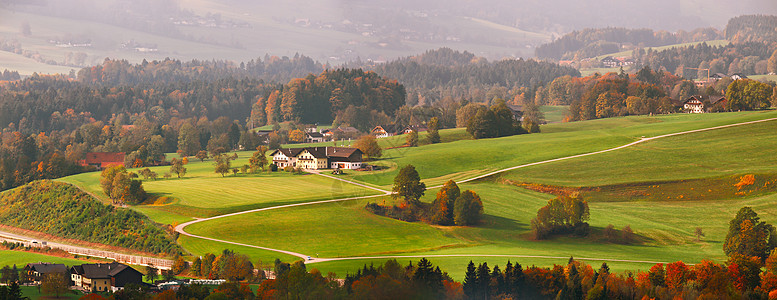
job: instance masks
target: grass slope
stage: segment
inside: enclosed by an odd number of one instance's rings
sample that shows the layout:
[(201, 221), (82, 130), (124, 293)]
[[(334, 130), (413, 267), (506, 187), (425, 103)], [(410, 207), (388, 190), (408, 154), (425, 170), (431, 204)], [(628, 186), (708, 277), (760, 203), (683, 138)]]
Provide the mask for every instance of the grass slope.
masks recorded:
[(69, 266), (87, 263), (89, 263), (89, 261), (80, 260), (71, 258), (65, 258), (57, 256), (52, 256), (38, 253), (18, 251), (8, 250), (0, 250), (0, 267), (8, 265), (9, 266), (17, 265), (20, 270), (28, 263), (46, 262), (53, 263), (61, 263)]
[[(766, 222), (777, 222), (776, 194), (757, 193), (741, 195), (718, 194), (697, 200), (669, 201), (631, 201), (627, 199), (590, 202), (593, 238), (584, 239), (561, 237), (543, 241), (531, 241), (529, 223), (539, 208), (555, 196), (532, 191), (494, 179), (461, 185), (461, 189), (473, 189), (483, 198), (486, 217), (482, 226), (439, 228), (420, 223), (407, 223), (371, 215), (363, 209), (364, 201), (306, 206), (232, 217), (196, 224), (186, 229), (192, 233), (320, 256), (407, 255), (463, 255), (552, 256), (560, 259), (528, 258), (512, 258), (524, 265), (562, 263), (569, 257), (659, 261), (668, 262), (682, 260), (693, 264), (705, 258), (723, 260), (722, 243), (729, 221), (741, 206), (752, 206)], [(751, 125), (692, 134), (652, 141), (629, 148), (593, 156), (519, 170), (506, 174), (504, 178), (577, 186), (594, 186), (625, 182), (644, 182), (657, 179), (686, 179), (716, 177), (754, 172), (777, 174), (776, 161), (769, 155), (774, 147), (773, 131), (776, 121)], [(644, 135), (648, 136), (775, 116), (774, 112), (619, 118), (585, 122), (554, 124), (543, 127), (544, 132), (533, 137), (585, 136), (593, 140), (609, 140), (601, 137)], [(627, 225), (646, 240), (643, 244), (625, 245), (610, 243), (599, 238), (601, 230), (610, 223), (619, 229)], [(503, 265), (509, 258), (448, 257), (433, 259), (457, 279), (462, 279), (464, 266), (470, 259)], [(320, 263), (312, 266), (324, 272), (353, 270), (365, 263), (381, 263), (384, 259), (365, 259)], [(615, 270), (646, 269), (651, 263), (625, 263), (608, 261)], [(514, 153), (521, 147), (549, 148), (540, 139), (527, 144), (518, 143), (503, 147)], [(698, 242), (693, 234), (696, 227), (702, 227), (707, 236)], [(510, 145), (506, 140), (526, 138), (531, 135), (491, 140)], [(433, 189), (422, 200), (429, 202), (435, 197)], [(435, 148), (426, 146), (413, 149), (421, 153)], [(448, 166), (435, 161), (426, 163), (441, 168)], [(496, 152), (481, 145), (480, 150), (488, 154)], [(450, 143), (432, 146), (468, 146), (463, 144)], [(244, 224), (253, 224), (247, 231)], [(589, 261), (597, 266), (600, 261)], [(458, 163), (468, 164), (459, 158)], [(404, 264), (410, 259), (400, 259)]]
[[(357, 180), (390, 188), (393, 179), (397, 172), (396, 166), (414, 165), (428, 186), (440, 184), (449, 179), (461, 179), (495, 170), (522, 164), (602, 150), (626, 144), (644, 136), (648, 137), (671, 133), (767, 118), (777, 117), (777, 111), (754, 112), (688, 115), (684, 114), (614, 118), (580, 122), (549, 124), (542, 127), (542, 133), (471, 141), (460, 141), (415, 147), (384, 150), (384, 158), (376, 162), (392, 168), (388, 170), (352, 173), (349, 176)], [(404, 139), (403, 135), (379, 140), (397, 144)]]
[[(146, 214), (157, 222), (165, 224), (179, 223), (190, 220), (194, 217), (205, 217), (243, 210), (303, 202), (375, 194), (374, 191), (320, 176), (308, 175), (293, 175), (283, 172), (256, 174), (244, 174), (223, 176), (214, 172), (213, 160), (200, 161), (192, 157), (187, 167), (187, 175), (179, 179), (174, 176), (170, 179), (144, 180), (144, 187), (147, 192), (159, 196), (166, 196), (175, 199), (170, 203), (152, 204), (133, 206), (132, 208)], [(66, 177), (58, 180), (73, 184), (109, 202), (99, 184), (100, 172), (90, 172)], [(233, 167), (247, 164), (252, 151), (238, 152), (239, 158), (232, 163)], [(169, 171), (169, 166), (152, 167), (151, 169), (161, 175)]]

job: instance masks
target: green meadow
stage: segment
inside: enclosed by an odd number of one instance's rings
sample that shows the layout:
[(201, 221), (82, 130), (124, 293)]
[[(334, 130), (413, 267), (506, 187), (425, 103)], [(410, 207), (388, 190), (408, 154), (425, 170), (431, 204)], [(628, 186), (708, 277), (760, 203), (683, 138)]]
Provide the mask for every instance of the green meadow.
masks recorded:
[[(431, 261), (461, 280), (464, 268), (470, 259), (502, 265), (509, 259), (525, 266), (564, 263), (571, 255), (598, 266), (603, 258), (615, 271), (646, 269), (654, 262), (684, 261), (698, 264), (702, 259), (723, 260), (722, 244), (729, 221), (741, 206), (752, 206), (766, 222), (777, 222), (777, 196), (772, 185), (777, 183), (777, 158), (770, 154), (777, 144), (773, 134), (777, 120), (658, 139), (615, 151), (519, 169), (461, 185), (462, 190), (471, 189), (481, 196), (485, 209), (485, 221), (477, 227), (451, 227), (431, 226), (421, 222), (404, 222), (374, 215), (363, 209), (368, 202), (392, 203), (392, 199), (385, 197), (301, 206), (244, 214), (197, 223), (186, 228), (189, 233), (233, 242), (291, 251), (316, 257), (456, 255), (452, 257), (434, 257)], [(385, 150), (385, 156), (373, 164), (387, 166), (384, 170), (369, 172), (348, 171), (343, 177), (389, 188), (398, 166), (413, 163), (429, 186), (441, 183), (448, 179), (461, 180), (506, 167), (616, 147), (645, 137), (777, 117), (777, 110), (720, 114), (640, 116), (543, 125), (542, 133), (483, 140), (469, 140), (463, 128), (441, 130), (445, 143)], [(282, 172), (221, 177), (213, 172), (212, 162), (191, 160), (186, 178), (144, 182), (146, 189), (155, 195), (172, 197), (171, 202), (133, 206), (159, 223), (172, 224), (190, 220), (194, 216), (206, 216), (247, 209), (336, 198), (346, 195), (371, 195), (372, 191), (315, 175), (292, 175)], [(529, 224), (539, 208), (556, 196), (524, 188), (522, 183), (551, 189), (578, 189), (590, 204), (592, 234), (587, 238), (559, 237), (541, 241), (533, 240)], [(296, 257), (261, 249), (181, 236), (178, 242), (193, 255), (232, 249), (264, 262), (280, 259), (292, 262)], [(324, 272), (333, 271), (341, 276), (365, 264), (384, 262), (383, 258), (323, 262), (310, 265)], [(634, 244), (619, 244), (604, 239), (602, 229), (611, 224), (618, 230), (628, 225), (638, 237)], [(73, 175), (64, 179), (99, 195), (99, 173)], [(734, 186), (746, 174), (755, 175), (755, 184), (740, 189)], [(402, 144), (404, 136), (378, 139), (382, 146)], [(431, 203), (437, 190), (429, 189), (421, 200)], [(244, 164), (251, 152), (239, 152), (237, 165)], [(703, 229), (705, 237), (699, 239), (693, 234), (697, 226)], [(399, 258), (403, 264), (419, 258)], [(156, 167), (160, 175), (170, 167)], [(620, 262), (616, 260), (632, 260), (648, 262)]]
[[(180, 179), (173, 175), (170, 179), (144, 180), (144, 188), (149, 194), (158, 197), (158, 201), (131, 207), (149, 216), (154, 221), (165, 224), (181, 223), (189, 220), (193, 217), (208, 217), (238, 211), (312, 201), (378, 194), (378, 192), (328, 178), (311, 174), (295, 175), (283, 171), (268, 173), (227, 175), (223, 177), (214, 172), (213, 160), (200, 161), (190, 156), (186, 175)], [(105, 202), (110, 202), (100, 188), (100, 172), (91, 172), (66, 177), (58, 180), (76, 185), (97, 196)], [(233, 167), (247, 164), (251, 151), (238, 152), (239, 158), (232, 162)], [(150, 167), (161, 176), (169, 171), (170, 166)], [(140, 169), (129, 169), (136, 172)]]
[[(725, 260), (721, 247), (729, 221), (741, 206), (751, 206), (768, 222), (777, 222), (777, 209), (773, 205), (777, 197), (771, 188), (758, 192), (737, 194), (733, 186), (741, 175), (755, 173), (758, 185), (775, 181), (775, 159), (769, 155), (777, 142), (770, 139), (777, 120), (745, 126), (702, 132), (650, 141), (628, 148), (596, 155), (521, 169), (488, 179), (460, 185), (478, 193), (484, 202), (486, 218), (478, 227), (448, 227), (430, 226), (420, 222), (408, 223), (373, 215), (362, 208), (367, 202), (390, 203), (394, 200), (384, 198), (312, 205), (248, 214), (199, 223), (186, 228), (194, 234), (324, 257), (445, 255), (461, 255), (461, 257), (436, 257), (432, 260), (457, 279), (462, 279), (464, 267), (470, 259), (503, 265), (509, 259), (525, 265), (546, 265), (565, 262), (568, 257), (588, 258), (590, 264), (599, 265), (604, 258), (616, 270), (647, 269), (652, 263), (618, 262), (613, 260), (636, 260), (654, 262), (684, 261), (698, 264), (702, 259)], [(648, 199), (614, 198), (629, 190), (629, 185), (588, 191), (585, 197), (590, 197), (592, 235), (586, 238), (559, 237), (543, 241), (533, 241), (529, 224), (538, 209), (555, 196), (525, 189), (511, 183), (518, 182), (553, 184), (563, 187), (613, 187), (617, 184), (652, 182), (661, 179), (664, 191), (674, 193), (668, 200), (658, 196)], [(610, 136), (617, 134), (627, 141), (642, 135), (648, 136), (773, 117), (775, 112), (619, 118), (594, 121), (545, 125), (541, 136)], [(386, 259), (357, 259), (311, 264), (323, 272), (333, 271), (341, 275), (364, 264), (381, 263)], [(612, 223), (619, 230), (628, 225), (638, 236), (639, 242), (627, 245), (610, 242), (603, 238), (601, 230)], [(706, 185), (731, 185), (731, 187), (691, 196), (689, 189)], [(416, 147), (421, 152), (436, 146), (450, 146), (460, 142)], [(434, 199), (435, 190), (428, 190), (422, 200), (429, 202)], [(694, 234), (696, 227), (701, 227), (706, 236), (699, 240)], [(520, 146), (537, 146), (515, 142), (512, 152), (521, 151)], [(428, 163), (415, 166), (440, 165), (439, 161), (430, 159)], [(528, 135), (500, 139), (504, 140), (532, 137)], [(547, 256), (552, 258), (526, 258), (518, 256)], [(404, 263), (419, 258), (399, 258)], [(243, 230), (246, 224), (251, 224), (250, 231)], [(478, 257), (478, 255), (496, 255), (500, 257)], [(484, 147), (483, 153), (496, 153)], [(688, 198), (676, 197), (687, 192)], [(460, 141), (474, 143), (482, 141)]]
[(28, 252), (9, 250), (0, 250), (0, 267), (8, 265), (9, 266), (18, 265), (16, 266), (20, 269), (27, 265), (25, 264), (38, 262), (61, 263), (69, 266), (89, 263), (89, 261), (82, 260), (71, 258), (63, 258), (63, 257), (47, 255), (39, 253)]
[[(383, 158), (374, 163), (388, 168), (379, 171), (350, 173), (347, 177), (357, 180), (390, 188), (394, 177), (398, 171), (396, 167), (411, 164), (415, 166), (428, 186), (439, 185), (450, 179), (459, 180), (517, 165), (603, 150), (630, 143), (644, 137), (650, 137), (665, 134), (774, 117), (777, 117), (777, 111), (761, 111), (755, 112), (687, 115), (683, 114), (615, 118), (578, 122), (548, 124), (541, 127), (542, 133), (478, 140), (462, 140), (419, 147), (390, 149), (384, 151)], [(404, 136), (397, 136), (378, 140), (385, 144), (399, 144), (404, 142)], [(464, 129), (451, 129), (456, 132)]]

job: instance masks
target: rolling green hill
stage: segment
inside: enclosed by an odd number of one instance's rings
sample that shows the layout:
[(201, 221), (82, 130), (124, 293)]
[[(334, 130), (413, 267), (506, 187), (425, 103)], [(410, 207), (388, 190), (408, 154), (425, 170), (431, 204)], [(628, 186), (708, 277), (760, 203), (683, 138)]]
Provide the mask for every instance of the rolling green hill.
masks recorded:
[[(777, 209), (772, 205), (777, 198), (777, 161), (768, 150), (777, 146), (773, 133), (777, 120), (658, 139), (615, 151), (519, 169), (474, 182), (461, 184), (461, 188), (475, 190), (483, 199), (486, 217), (478, 227), (440, 227), (419, 223), (407, 223), (370, 214), (363, 207), (367, 202), (392, 203), (387, 197), (293, 207), (238, 215), (198, 223), (185, 229), (192, 234), (323, 257), (384, 256), (433, 256), (432, 262), (451, 272), (455, 279), (462, 279), (459, 273), (470, 259), (503, 265), (509, 258), (524, 265), (564, 263), (570, 255), (597, 265), (603, 258), (615, 271), (643, 269), (655, 262), (685, 261), (692, 264), (703, 259), (723, 260), (722, 243), (730, 219), (741, 206), (752, 206), (766, 222), (777, 222)], [(388, 170), (366, 173), (350, 171), (344, 177), (390, 188), (395, 166), (413, 163), (429, 186), (451, 178), (459, 180), (501, 168), (620, 146), (644, 137), (777, 117), (777, 111), (691, 115), (686, 114), (628, 117), (543, 125), (542, 133), (484, 140), (460, 140), (462, 129), (443, 130), (442, 135), (452, 141), (440, 144), (386, 150), (386, 158), (374, 163), (389, 166)], [(336, 198), (335, 194), (316, 192), (311, 189), (334, 186), (329, 181), (315, 182), (312, 175), (296, 176), (280, 173), (231, 178), (212, 173), (212, 163), (191, 161), (189, 178), (146, 182), (152, 192), (179, 199), (175, 205), (141, 205), (134, 208), (158, 220), (181, 223), (195, 214), (180, 204), (197, 205), (207, 215), (258, 207), (277, 205), (286, 201), (304, 202)], [(559, 237), (543, 241), (532, 241), (529, 223), (538, 209), (555, 196), (526, 189), (522, 182), (537, 190), (554, 191), (584, 187), (583, 196), (590, 200), (592, 235), (588, 238)], [(230, 248), (264, 261), (297, 258), (264, 250), (189, 237), (179, 237), (179, 243), (195, 256)], [(641, 241), (631, 245), (612, 243), (603, 239), (601, 232), (609, 223), (620, 229), (629, 224)], [(365, 263), (379, 263), (386, 259), (375, 258), (324, 262), (311, 265), (324, 272), (352, 270)], [(246, 186), (301, 185), (299, 198), (268, 194), (263, 188), (253, 190)], [(92, 172), (62, 179), (94, 190), (96, 180)], [(741, 176), (754, 174), (756, 185), (735, 188)], [(383, 146), (402, 143), (404, 136), (379, 139)], [(215, 195), (223, 194), (228, 203), (216, 202), (198, 187)], [(694, 235), (695, 227), (701, 227), (707, 236), (698, 241)], [(431, 202), (436, 192), (432, 188), (421, 200)], [(358, 189), (350, 192), (365, 195), (370, 193)], [(247, 200), (250, 193), (257, 193), (256, 200)], [(246, 159), (249, 152), (240, 152), (241, 161)], [(224, 192), (233, 189), (247, 192)]]

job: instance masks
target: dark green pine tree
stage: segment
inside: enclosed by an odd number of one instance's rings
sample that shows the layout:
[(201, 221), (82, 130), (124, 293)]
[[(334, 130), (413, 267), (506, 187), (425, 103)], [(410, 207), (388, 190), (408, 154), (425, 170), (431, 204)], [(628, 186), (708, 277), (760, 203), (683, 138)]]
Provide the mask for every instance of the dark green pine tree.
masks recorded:
[(490, 272), (490, 268), (488, 266), (486, 262), (485, 262), (478, 266), (477, 271), (477, 288), (476, 295), (475, 299), (489, 299), (490, 293), (489, 285), (491, 280)]
[(523, 272), (522, 267), (517, 261), (512, 270), (511, 275), (512, 281), (509, 285), (509, 291), (515, 298), (520, 299), (526, 294), (525, 279)]
[(494, 268), (491, 274), (490, 290), (490, 294), (495, 296), (500, 295), (505, 293), (505, 279), (501, 270), (497, 264)]
[(477, 277), (476, 268), (473, 262), (471, 260), (468, 265), (463, 284), (463, 289), (465, 294), (468, 298), (473, 299), (476, 297), (477, 287)]

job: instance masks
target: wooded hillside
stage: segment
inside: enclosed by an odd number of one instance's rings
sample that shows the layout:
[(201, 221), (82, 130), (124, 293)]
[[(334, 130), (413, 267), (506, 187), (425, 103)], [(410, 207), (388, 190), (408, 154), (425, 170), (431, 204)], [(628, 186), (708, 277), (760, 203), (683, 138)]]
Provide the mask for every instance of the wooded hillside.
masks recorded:
[(105, 205), (79, 189), (68, 184), (44, 180), (31, 183), (0, 195), (0, 224), (49, 234), (64, 238), (82, 240), (88, 242), (98, 243), (140, 251), (159, 254), (172, 254), (179, 253), (181, 249), (167, 232), (143, 215), (132, 210), (119, 208), (109, 205)]

